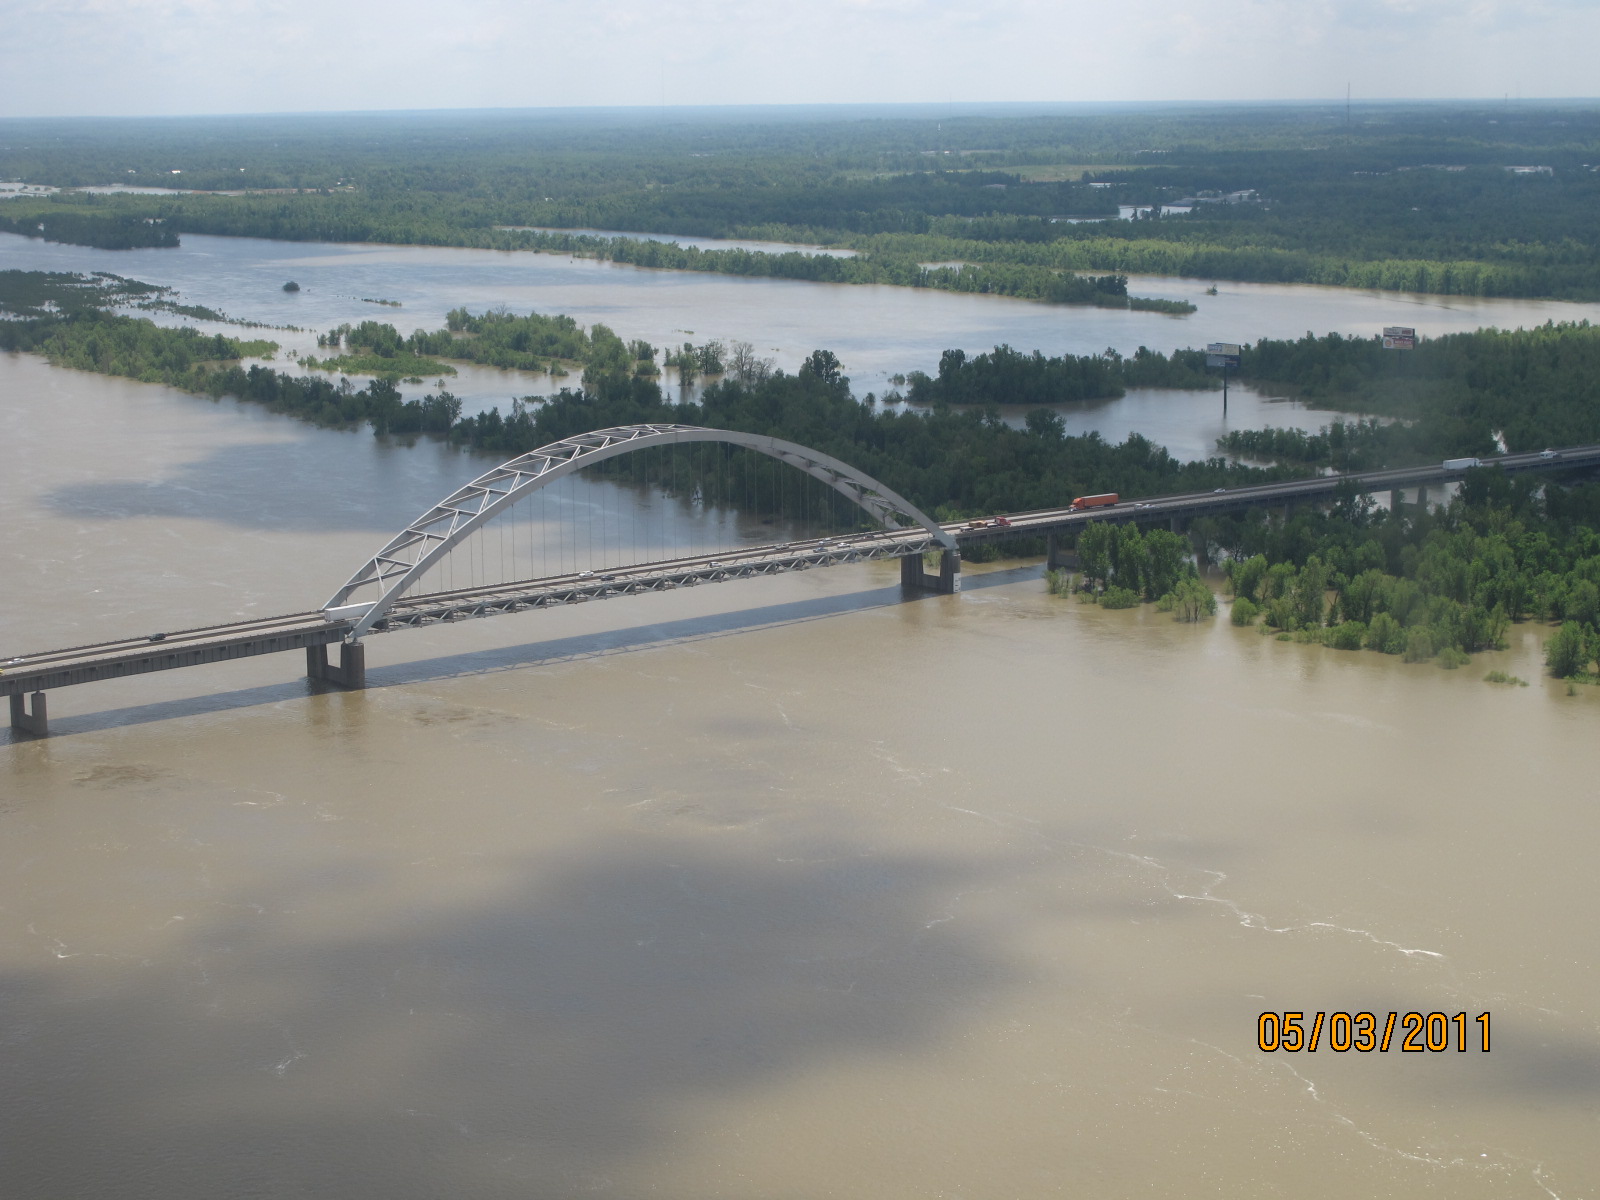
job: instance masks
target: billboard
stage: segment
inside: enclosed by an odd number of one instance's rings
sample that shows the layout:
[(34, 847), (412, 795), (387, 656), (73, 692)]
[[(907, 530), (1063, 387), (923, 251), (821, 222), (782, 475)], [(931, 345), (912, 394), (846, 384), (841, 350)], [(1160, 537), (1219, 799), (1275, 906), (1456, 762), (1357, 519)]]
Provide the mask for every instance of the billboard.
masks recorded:
[(1218, 342), (1207, 344), (1207, 367), (1239, 368), (1240, 364), (1241, 348), (1239, 344)]
[(1382, 339), (1383, 349), (1411, 350), (1415, 348), (1415, 327), (1388, 326), (1384, 327)]

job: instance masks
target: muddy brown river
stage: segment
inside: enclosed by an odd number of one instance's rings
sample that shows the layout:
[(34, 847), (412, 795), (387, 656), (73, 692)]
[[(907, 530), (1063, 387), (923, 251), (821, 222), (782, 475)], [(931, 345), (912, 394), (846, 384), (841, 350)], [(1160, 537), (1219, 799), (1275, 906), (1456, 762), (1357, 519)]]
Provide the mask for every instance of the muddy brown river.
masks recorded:
[[(51, 692), (51, 739), (0, 739), (0, 1196), (212, 1200), (218, 1197), (966, 1197), (1586, 1197), (1600, 1192), (1600, 1040), (1595, 739), (1600, 697), (1541, 679), (1537, 627), (1459, 671), (1283, 643), (1217, 621), (1194, 628), (1153, 611), (1107, 612), (1046, 595), (1036, 563), (969, 569), (961, 595), (902, 599), (893, 563), (853, 566), (372, 637), (368, 691), (312, 693), (296, 656), (280, 655)], [(485, 464), (428, 443), (402, 448), (168, 391), (0, 356), (0, 655), (314, 606), (402, 523)], [(1273, 1052), (1257, 1048), (1259, 1014), (1288, 1011), (1466, 1014), (1467, 1050)], [(1524, 689), (1482, 683), (1493, 666), (1534, 681)], [(1480, 1013), (1492, 1014), (1491, 1051), (1476, 1044)]]

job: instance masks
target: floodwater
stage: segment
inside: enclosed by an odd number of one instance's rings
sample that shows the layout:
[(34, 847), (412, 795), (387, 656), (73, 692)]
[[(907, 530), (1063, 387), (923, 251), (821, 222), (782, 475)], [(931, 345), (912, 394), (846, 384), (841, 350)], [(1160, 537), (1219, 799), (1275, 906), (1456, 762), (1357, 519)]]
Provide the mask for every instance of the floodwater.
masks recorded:
[[(1538, 629), (1457, 672), (1284, 643), (1218, 621), (1185, 627), (1156, 612), (1107, 612), (1046, 595), (1036, 566), (969, 569), (961, 595), (902, 600), (893, 564), (867, 564), (372, 637), (368, 691), (313, 693), (295, 655), (274, 656), (51, 692), (52, 739), (0, 738), (0, 1196), (209, 1200), (219, 1196), (872, 1197), (1583, 1197), (1600, 1190), (1600, 1041), (1593, 754), (1598, 697), (1539, 679)], [(483, 463), (425, 442), (409, 449), (166, 390), (0, 356), (0, 654), (314, 606), (396, 528)], [(1263, 1010), (1491, 1013), (1491, 1052), (1262, 1054), (1256, 1020)], [(1533, 680), (1527, 689), (1481, 683), (1492, 666)]]
[[(34, 270), (108, 271), (179, 289), (182, 300), (247, 320), (302, 327), (307, 333), (266, 331), (288, 351), (317, 354), (314, 332), (369, 319), (393, 324), (402, 331), (443, 328), (447, 312), (457, 307), (569, 314), (583, 324), (605, 323), (627, 340), (642, 339), (659, 348), (716, 340), (748, 342), (784, 370), (794, 370), (814, 348), (829, 348), (839, 357), (858, 395), (891, 391), (893, 377), (919, 369), (933, 375), (945, 348), (980, 354), (1002, 343), (1052, 356), (1205, 346), (1208, 342), (1300, 337), (1308, 331), (1371, 335), (1392, 324), (1411, 325), (1424, 337), (1496, 324), (1502, 328), (1600, 317), (1600, 304), (1427, 296), (1290, 285), (1218, 283), (1213, 297), (1207, 280), (1133, 276), (1133, 294), (1192, 301), (1199, 310), (1188, 316), (1048, 305), (1009, 298), (880, 286), (854, 286), (665, 271), (550, 254), (407, 246), (298, 243), (185, 235), (178, 249), (106, 251), (0, 235), (0, 266)], [(1226, 425), (1217, 421), (1222, 398), (1194, 402), (1196, 423), (1168, 413), (1159, 440), (1184, 460), (1211, 454), (1220, 431), (1266, 424), (1315, 430), (1338, 414), (1235, 388)], [(578, 380), (466, 366), (443, 383), (473, 412), (525, 395), (545, 395)], [(1163, 393), (1103, 405), (1062, 407), (1073, 433), (1097, 429), (1114, 442), (1144, 425)], [(404, 388), (409, 396), (436, 389), (436, 380)], [(301, 292), (283, 293), (282, 284), (293, 279)], [(399, 301), (399, 309), (371, 302)]]

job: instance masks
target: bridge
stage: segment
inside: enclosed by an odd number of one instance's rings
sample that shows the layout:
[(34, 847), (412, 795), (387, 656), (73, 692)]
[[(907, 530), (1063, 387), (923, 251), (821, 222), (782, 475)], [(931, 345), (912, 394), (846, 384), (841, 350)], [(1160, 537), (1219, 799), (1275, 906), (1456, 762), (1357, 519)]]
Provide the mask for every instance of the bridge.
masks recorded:
[[(1047, 537), (1049, 565), (1057, 566), (1060, 539), (1089, 521), (1183, 524), (1198, 516), (1329, 500), (1351, 482), (1366, 493), (1388, 491), (1397, 506), (1403, 489), (1416, 488), (1423, 504), (1428, 490), (1461, 480), (1472, 467), (1435, 465), (1320, 477), (1234, 489), (1151, 497), (1083, 511), (1065, 507), (1015, 513), (977, 523), (937, 523), (888, 487), (829, 455), (773, 437), (664, 424), (615, 427), (564, 439), (513, 459), (465, 484), (411, 523), (354, 572), (321, 607), (306, 612), (0, 658), (0, 694), (9, 697), (11, 728), (38, 737), (48, 735), (47, 690), (276, 652), (303, 650), (309, 679), (350, 689), (365, 687), (365, 635), (425, 625), (849, 563), (898, 558), (905, 588), (951, 593), (959, 589), (960, 546), (1032, 534)], [(647, 448), (713, 442), (754, 451), (816, 479), (867, 513), (880, 527), (869, 532), (758, 545), (616, 567), (428, 591), (415, 590), (434, 567), (496, 517), (558, 479), (615, 457)], [(1600, 468), (1600, 445), (1493, 458), (1487, 464), (1509, 473)], [(938, 554), (938, 572), (924, 568), (927, 555)]]

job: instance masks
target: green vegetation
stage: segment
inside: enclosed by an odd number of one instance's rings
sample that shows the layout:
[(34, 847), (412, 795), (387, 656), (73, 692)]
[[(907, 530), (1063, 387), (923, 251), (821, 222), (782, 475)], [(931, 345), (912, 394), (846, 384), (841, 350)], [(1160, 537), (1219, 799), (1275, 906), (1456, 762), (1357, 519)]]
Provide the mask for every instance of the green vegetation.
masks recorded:
[(1117, 610), (1137, 607), (1141, 602), (1140, 594), (1134, 589), (1112, 585), (1097, 595), (1097, 602), (1102, 608)]
[[(1365, 105), (1348, 121), (1343, 106), (1143, 106), (1123, 111), (843, 108), (831, 112), (459, 113), (0, 122), (0, 176), (65, 187), (165, 180), (180, 162), (185, 186), (220, 194), (102, 195), (79, 192), (6, 200), (7, 228), (105, 245), (161, 245), (177, 233), (560, 250), (681, 269), (987, 291), (1075, 303), (1130, 303), (1079, 275), (1163, 274), (1481, 295), (1600, 298), (1599, 109), (1589, 103), (1464, 104)], [(778, 240), (850, 247), (856, 258), (711, 251), (568, 232), (581, 230)], [(1119, 205), (1154, 215), (1116, 221)], [(1192, 211), (1159, 215), (1184, 200)]]
[(1529, 682), (1520, 678), (1499, 670), (1491, 670), (1484, 677), (1485, 682), (1518, 686), (1523, 687), (1529, 687)]
[(1490, 455), (1496, 452), (1495, 433), (1502, 433), (1508, 448), (1515, 451), (1600, 441), (1600, 329), (1580, 321), (1512, 331), (1487, 329), (1424, 340), (1412, 351), (1384, 351), (1377, 339), (1329, 335), (1289, 341), (1264, 341), (1244, 348), (1240, 376), (1262, 385), (1283, 387), (1331, 408), (1380, 414), (1391, 421), (1336, 422), (1314, 436), (1294, 430), (1235, 431), (1219, 441), (1219, 449), (1247, 457), (1355, 470), (1460, 455)]
[(1207, 585), (1194, 574), (1186, 574), (1179, 578), (1172, 590), (1159, 598), (1157, 605), (1160, 610), (1173, 612), (1177, 620), (1197, 624), (1202, 618), (1214, 616), (1217, 610), (1217, 598)]
[(88, 275), (0, 269), (0, 318), (31, 320), (82, 313), (95, 313), (107, 308), (161, 296), (169, 289), (105, 273)]
[[(1169, 357), (1141, 346), (1131, 358), (1109, 349), (1101, 355), (1045, 357), (1039, 351), (1027, 356), (1004, 344), (987, 353), (970, 358), (961, 349), (943, 352), (936, 378), (917, 371), (910, 374), (908, 399), (917, 404), (1010, 405), (1049, 405), (1121, 396), (1127, 387), (1208, 388), (1217, 382), (1206, 373), (1204, 352), (1178, 350)], [(1043, 422), (1054, 415), (1043, 411), (1033, 418)]]
[(391, 355), (365, 354), (349, 354), (320, 359), (313, 356), (301, 359), (302, 365), (308, 369), (345, 374), (377, 376), (398, 379), (406, 379), (457, 374), (453, 366), (434, 359), (403, 353)]
[(1252, 624), (1259, 613), (1265, 630), (1278, 630), (1283, 637), (1349, 650), (1361, 648), (1450, 667), (1464, 666), (1473, 652), (1501, 647), (1509, 624), (1530, 619), (1563, 623), (1546, 648), (1548, 666), (1558, 676), (1580, 674), (1600, 653), (1600, 485), (1561, 486), (1507, 478), (1488, 471), (1470, 476), (1449, 508), (1396, 515), (1375, 509), (1354, 491), (1345, 493), (1330, 513), (1300, 512), (1285, 523), (1258, 514), (1196, 523), (1223, 554), (1237, 625)]
[(277, 349), (277, 343), (263, 340), (242, 341), (218, 335), (206, 335), (189, 328), (164, 328), (146, 319), (104, 314), (87, 314), (68, 320), (0, 321), (0, 350), (29, 351), (42, 354), (54, 365), (125, 377), (195, 391), (206, 391), (210, 364), (269, 355)]
[(264, 340), (243, 341), (184, 328), (163, 328), (146, 319), (114, 315), (105, 309), (134, 302), (146, 307), (180, 307), (160, 298), (168, 289), (108, 274), (83, 275), (0, 270), (0, 350), (37, 352), (45, 356), (52, 364), (170, 385), (191, 390), (202, 390), (208, 364), (271, 355), (278, 344)]
[(122, 213), (105, 214), (50, 208), (31, 212), (23, 216), (0, 215), (0, 231), (48, 241), (107, 249), (170, 248), (180, 245), (177, 230), (162, 218)]
[(1199, 577), (1190, 556), (1189, 542), (1183, 537), (1164, 529), (1141, 530), (1134, 524), (1114, 525), (1093, 521), (1079, 531), (1077, 547), (1082, 575), (1082, 590), (1105, 608), (1131, 608), (1145, 601), (1154, 601), (1160, 611), (1173, 612), (1179, 621), (1194, 622), (1216, 614), (1216, 597)]

